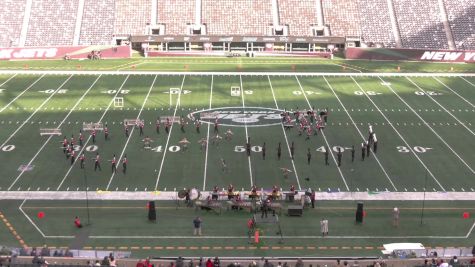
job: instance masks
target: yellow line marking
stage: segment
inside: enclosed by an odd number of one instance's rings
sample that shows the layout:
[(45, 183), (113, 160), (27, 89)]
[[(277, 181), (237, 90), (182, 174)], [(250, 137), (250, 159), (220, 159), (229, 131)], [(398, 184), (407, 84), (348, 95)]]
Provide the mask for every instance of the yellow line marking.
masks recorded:
[(286, 250), (292, 250), (292, 247), (290, 246), (284, 246), (283, 249)]
[(356, 250), (362, 249), (362, 247), (358, 246), (352, 248)]
[(309, 250), (314, 250), (317, 248), (314, 246), (307, 246), (306, 249)]
[(327, 250), (327, 247), (325, 246), (321, 246), (323, 247), (318, 247), (318, 249), (323, 250)]
[(88, 250), (94, 249), (90, 246), (86, 246), (84, 247), (83, 248), (83, 249)]
[(63, 246), (64, 247), (60, 247), (60, 249), (69, 249), (69, 247)]
[(247, 248), (243, 246), (239, 246), (237, 247), (236, 248), (236, 249), (240, 250), (244, 250)]
[(122, 246), (118, 248), (122, 250), (126, 250), (129, 248), (126, 246)]
[(251, 247), (247, 247), (249, 248), (247, 249), (254, 250), (258, 248), (254, 246), (250, 246)]
[(375, 248), (371, 246), (367, 246), (368, 247), (364, 247), (366, 248), (364, 249), (371, 250)]
[(383, 247), (377, 247), (377, 249), (382, 250), (385, 248)]
[(107, 249), (110, 250), (114, 250), (117, 248), (114, 246), (107, 246)]
[(169, 250), (173, 250), (176, 248), (172, 246), (167, 246), (166, 249)]
[(101, 246), (100, 246), (95, 247), (96, 250), (101, 250), (105, 248)]
[(262, 250), (267, 250), (270, 248), (268, 246), (264, 246), (259, 248)]
[(232, 246), (227, 246), (223, 248), (226, 250), (232, 250), (235, 248)]
[(271, 249), (274, 250), (279, 250), (282, 248), (279, 246), (272, 246)]
[(332, 250), (336, 250), (340, 248), (338, 247), (333, 246), (329, 248)]
[(305, 248), (302, 246), (296, 246), (295, 249), (297, 250), (301, 250)]
[(145, 246), (141, 248), (144, 250), (149, 250), (152, 248), (149, 246)]
[(161, 250), (164, 248), (161, 246), (155, 246), (154, 249), (157, 250)]
[(191, 250), (196, 250), (199, 248), (195, 246), (192, 246), (188, 248)]
[(219, 250), (223, 248), (220, 246), (215, 246), (213, 247), (211, 248), (213, 249), (217, 249), (215, 250), (219, 249)]
[(343, 247), (341, 248), (346, 250), (347, 249), (351, 249), (351, 247)]
[(179, 250), (185, 250), (188, 248), (186, 247), (180, 246), (176, 248)]
[(211, 248), (208, 246), (202, 246), (201, 249), (204, 250), (208, 250)]

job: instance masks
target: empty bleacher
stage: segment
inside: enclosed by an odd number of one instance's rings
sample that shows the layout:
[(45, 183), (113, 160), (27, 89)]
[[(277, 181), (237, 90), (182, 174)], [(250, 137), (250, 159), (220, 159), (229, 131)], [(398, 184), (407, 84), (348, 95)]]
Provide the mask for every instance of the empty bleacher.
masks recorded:
[(81, 45), (103, 45), (110, 44), (113, 36), (114, 16), (115, 0), (85, 0), (79, 43)]
[(395, 40), (391, 25), (389, 11), (387, 1), (377, 0), (359, 0), (360, 16), (361, 33), (363, 41), (367, 43), (371, 42), (375, 44), (375, 45), (380, 44), (386, 47), (395, 47)]
[(115, 11), (114, 34), (117, 35), (143, 35), (145, 32), (146, 24), (151, 22), (151, 0), (115, 0)]
[(317, 15), (316, 6), (316, 0), (279, 0), (278, 4), (280, 23), (282, 25), (289, 25), (289, 35), (300, 36), (311, 36), (312, 34), (310, 27), (316, 24), (316, 13)]
[(8, 47), (18, 45), (24, 13), (26, 4), (26, 1), (10, 0), (2, 0), (2, 12), (0, 12), (0, 47)]
[(174, 0), (158, 0), (157, 23), (161, 24), (165, 24), (165, 34), (170, 35), (185, 35), (186, 33), (187, 24), (193, 24), (195, 19), (195, 0), (182, 0), (178, 1)]
[(360, 29), (360, 10), (357, 1), (339, 0), (322, 0), (322, 4), (324, 15), (324, 20), (326, 25), (330, 27), (331, 35), (338, 36), (358, 36), (361, 34)]
[(473, 0), (460, 0), (456, 1), (450, 0), (444, 0), (450, 25), (454, 38), (455, 43), (457, 48), (462, 49), (475, 49), (475, 5)]
[(272, 25), (272, 15), (271, 0), (261, 0), (257, 1), (253, 0), (222, 0), (218, 1), (212, 0), (202, 0), (202, 23), (207, 25), (207, 31), (209, 35), (258, 35), (260, 36), (267, 35), (267, 30), (268, 26)]
[(403, 47), (408, 48), (421, 48), (419, 49), (431, 48), (448, 49), (448, 41), (441, 22), (439, 8), (437, 0), (420, 0), (416, 1), (410, 0), (393, 0), (395, 12), (397, 17), (400, 32), (402, 41)]
[(28, 28), (25, 45), (28, 46), (47, 46), (72, 45), (73, 41), (74, 30), (77, 14), (79, 0), (63, 0), (59, 1), (55, 0), (34, 0), (33, 3)]

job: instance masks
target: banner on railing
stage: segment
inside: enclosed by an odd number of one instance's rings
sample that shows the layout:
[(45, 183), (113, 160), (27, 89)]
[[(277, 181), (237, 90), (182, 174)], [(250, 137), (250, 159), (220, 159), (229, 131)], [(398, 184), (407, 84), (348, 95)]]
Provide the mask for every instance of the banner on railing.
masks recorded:
[(0, 48), (0, 60), (12, 60), (35, 59), (74, 59), (97, 58), (127, 58), (131, 57), (131, 50), (130, 46), (64, 46), (60, 47), (22, 47)]
[(400, 60), (419, 61), (442, 62), (456, 62), (475, 63), (475, 51), (464, 50), (436, 50), (402, 49), (380, 48), (347, 48), (345, 53), (347, 59), (356, 59), (379, 60)]

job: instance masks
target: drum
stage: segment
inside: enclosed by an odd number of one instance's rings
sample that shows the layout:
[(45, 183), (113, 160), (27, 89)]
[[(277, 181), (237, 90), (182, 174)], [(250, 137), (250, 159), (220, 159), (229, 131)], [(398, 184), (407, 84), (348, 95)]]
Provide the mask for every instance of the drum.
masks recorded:
[(187, 191), (185, 190), (180, 190), (178, 193), (178, 197), (181, 199), (185, 198), (187, 193)]
[(194, 188), (190, 190), (190, 198), (191, 200), (195, 200), (199, 199), (199, 198), (201, 195), (199, 190), (195, 188)]

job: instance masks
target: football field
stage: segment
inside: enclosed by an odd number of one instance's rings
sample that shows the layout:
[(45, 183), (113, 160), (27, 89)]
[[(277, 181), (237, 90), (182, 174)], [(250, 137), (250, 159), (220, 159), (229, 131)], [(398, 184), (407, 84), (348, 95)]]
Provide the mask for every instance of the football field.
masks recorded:
[[(285, 191), (293, 185), (300, 191), (312, 187), (323, 200), (336, 199), (342, 194), (345, 200), (357, 199), (358, 194), (374, 195), (391, 194), (390, 201), (418, 200), (426, 192), (442, 202), (449, 193), (464, 195), (464, 200), (475, 200), (475, 77), (471, 75), (365, 73), (207, 73), (113, 72), (72, 72), (38, 71), (30, 73), (19, 71), (0, 73), (0, 193), (4, 195), (2, 203), (4, 213), (18, 219), (16, 232), (26, 231), (31, 245), (67, 246), (74, 230), (60, 226), (54, 218), (67, 219), (74, 216), (69, 207), (82, 206), (74, 201), (79, 194), (90, 192), (99, 199), (128, 200), (135, 194), (152, 198), (187, 188), (195, 188), (203, 192), (210, 191), (215, 186), (226, 188), (231, 183), (237, 191), (248, 190), (254, 185), (267, 192), (275, 185)], [(463, 244), (473, 242), (473, 220), (460, 220), (462, 209), (470, 211), (470, 205), (455, 206), (448, 212), (457, 226), (445, 235), (440, 224), (419, 233), (413, 229), (399, 230), (397, 234), (401, 238), (413, 236), (437, 242), (440, 236), (463, 236)], [(306, 111), (310, 109), (328, 111), (328, 120), (321, 132), (300, 135), (297, 123), (286, 130), (279, 115), (284, 111)], [(192, 216), (181, 209), (175, 213), (173, 200), (162, 207), (181, 228), (162, 235), (188, 236), (187, 222), (180, 222), (180, 216)], [(119, 221), (115, 209), (124, 206), (127, 213), (134, 214), (142, 202), (106, 204), (97, 200), (92, 205), (111, 207), (104, 213)], [(126, 220), (105, 236), (144, 236), (131, 220)], [(62, 140), (74, 136), (76, 144), (73, 148), (77, 157), (84, 152), (86, 165), (81, 170), (79, 160), (72, 161), (63, 153)], [(362, 158), (361, 145), (368, 137), (370, 125), (377, 135), (378, 147)], [(379, 232), (366, 229), (362, 235), (366, 245), (376, 248), (384, 239)], [(212, 245), (225, 247), (226, 231), (218, 228)], [(209, 217), (216, 226), (227, 216), (243, 221), (247, 215), (222, 213), (221, 217)], [(143, 133), (133, 124), (125, 133), (125, 122), (144, 121)], [(50, 225), (35, 216), (37, 211), (46, 211)], [(438, 208), (448, 205), (437, 203), (430, 215), (435, 224)], [(354, 206), (352, 202), (341, 207), (351, 207), (344, 215), (351, 221)], [(106, 231), (105, 221), (91, 225), (98, 231)], [(94, 157), (100, 156), (101, 170), (94, 170)], [(342, 228), (338, 236), (360, 235)], [(92, 124), (99, 129), (93, 141), (90, 128)], [(111, 160), (117, 159), (117, 171), (113, 173)], [(291, 229), (290, 223), (282, 213), (282, 223)], [(122, 160), (127, 157), (127, 171), (123, 173)], [(246, 152), (247, 139), (251, 144), (250, 157)], [(340, 167), (337, 155), (339, 149), (343, 152)], [(110, 130), (107, 141), (101, 127)], [(84, 138), (83, 145), (79, 146), (80, 129)], [(408, 212), (420, 204), (407, 204)], [(277, 154), (279, 143), (283, 151), (279, 160)], [(99, 244), (106, 249), (111, 238)], [(414, 211), (413, 223), (417, 224), (418, 211)], [(284, 177), (283, 168), (291, 170), (288, 177)], [(328, 166), (325, 162), (325, 150), (329, 151)], [(294, 236), (308, 235), (295, 229)], [(318, 227), (313, 230), (308, 236), (318, 235)], [(100, 221), (101, 211), (92, 216)], [(196, 118), (202, 118), (198, 132)], [(226, 140), (228, 128), (234, 134)], [(167, 135), (165, 127), (168, 118), (170, 124)], [(331, 214), (331, 205), (322, 209)], [(25, 212), (17, 208), (21, 205), (28, 207)], [(180, 246), (172, 237), (171, 246)], [(352, 161), (351, 149), (354, 145), (355, 155)], [(218, 116), (218, 134), (214, 128)], [(159, 130), (156, 125), (159, 118), (161, 122)], [(150, 148), (144, 143), (150, 138)], [(62, 204), (59, 199), (70, 200)]]

